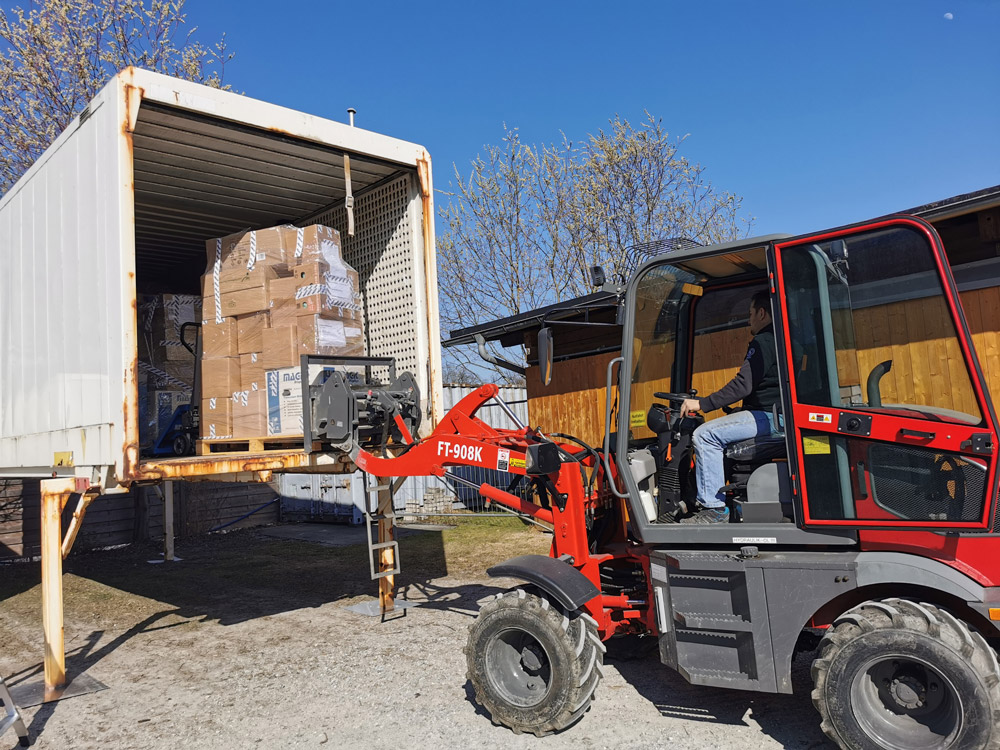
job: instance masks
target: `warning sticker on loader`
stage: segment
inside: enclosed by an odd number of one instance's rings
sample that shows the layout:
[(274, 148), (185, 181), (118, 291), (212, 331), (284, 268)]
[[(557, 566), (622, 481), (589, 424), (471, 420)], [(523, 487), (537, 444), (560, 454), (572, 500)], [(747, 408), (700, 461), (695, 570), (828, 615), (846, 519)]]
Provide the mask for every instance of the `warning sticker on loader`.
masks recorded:
[(510, 458), (510, 451), (506, 449), (499, 449), (497, 457), (497, 470), (506, 472), (509, 468)]
[(809, 413), (808, 420), (809, 422), (813, 423), (832, 424), (832, 415), (824, 413)]
[(642, 428), (646, 423), (646, 412), (643, 410), (630, 411), (630, 426), (633, 428)]
[(830, 440), (828, 436), (803, 436), (803, 450), (804, 454), (808, 455), (831, 454)]
[(511, 468), (515, 468), (526, 469), (526, 462), (524, 458), (514, 456), (510, 458), (509, 463)]

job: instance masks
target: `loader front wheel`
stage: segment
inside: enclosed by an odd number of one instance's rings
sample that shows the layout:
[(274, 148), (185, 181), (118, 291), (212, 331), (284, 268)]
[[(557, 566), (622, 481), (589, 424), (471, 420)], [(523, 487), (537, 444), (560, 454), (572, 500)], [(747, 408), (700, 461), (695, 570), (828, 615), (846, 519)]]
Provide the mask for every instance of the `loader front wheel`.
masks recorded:
[(962, 750), (973, 747), (994, 750), (1000, 747), (1000, 666), (995, 652), (979, 634), (947, 612), (929, 604), (897, 599), (865, 602), (838, 617), (820, 644), (820, 655), (812, 665), (813, 701), (822, 718), (822, 730), (842, 748), (853, 750)]
[(589, 707), (602, 674), (604, 647), (599, 638), (595, 621), (581, 611), (567, 612), (540, 594), (516, 588), (485, 604), (470, 629), (467, 649), (468, 677), (475, 691), (476, 699), (490, 714), (495, 723), (505, 725), (517, 733), (526, 732), (541, 736), (564, 729), (578, 720)]

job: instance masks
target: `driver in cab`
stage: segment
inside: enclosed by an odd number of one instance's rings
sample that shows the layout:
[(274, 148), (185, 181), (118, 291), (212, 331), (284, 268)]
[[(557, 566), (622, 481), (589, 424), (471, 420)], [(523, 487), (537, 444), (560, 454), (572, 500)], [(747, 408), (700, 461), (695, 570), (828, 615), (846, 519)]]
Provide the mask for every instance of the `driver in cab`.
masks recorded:
[(749, 312), (749, 327), (753, 336), (744, 361), (737, 374), (722, 388), (704, 398), (684, 400), (681, 405), (681, 417), (696, 411), (707, 413), (743, 400), (742, 409), (702, 424), (693, 433), (692, 441), (696, 456), (697, 505), (693, 514), (683, 519), (681, 523), (707, 524), (729, 522), (729, 510), (725, 504), (725, 494), (719, 490), (727, 483), (724, 474), (724, 452), (727, 445), (755, 437), (779, 434), (781, 425), (774, 425), (773, 406), (780, 398), (776, 346), (768, 292), (762, 289), (751, 297)]

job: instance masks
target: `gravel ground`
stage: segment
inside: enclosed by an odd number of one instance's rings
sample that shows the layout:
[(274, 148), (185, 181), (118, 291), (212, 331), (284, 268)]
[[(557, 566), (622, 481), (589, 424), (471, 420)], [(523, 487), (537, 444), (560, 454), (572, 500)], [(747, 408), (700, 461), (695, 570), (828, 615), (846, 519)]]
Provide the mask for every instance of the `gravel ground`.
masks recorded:
[[(69, 676), (83, 672), (107, 685), (106, 689), (23, 711), (36, 747), (57, 750), (107, 749), (385, 747), (616, 748), (827, 748), (809, 699), (808, 653), (797, 658), (795, 696), (777, 696), (691, 686), (651, 656), (637, 656), (635, 644), (611, 643), (605, 677), (592, 708), (576, 726), (545, 739), (517, 735), (493, 724), (472, 699), (462, 648), (479, 603), (513, 583), (469, 574), (488, 558), (543, 550), (547, 542), (542, 535), (518, 531), (508, 544), (467, 540), (479, 554), (462, 562), (462, 547), (440, 532), (425, 532), (401, 541), (402, 559), (416, 561), (401, 578), (400, 597), (420, 605), (386, 622), (352, 613), (346, 607), (369, 598), (375, 586), (368, 580), (363, 547), (334, 549), (302, 541), (279, 541), (248, 531), (180, 545), (181, 564), (149, 566), (150, 551), (137, 548), (70, 558), (66, 578), (66, 632)], [(39, 679), (41, 640), (37, 564), (0, 567), (0, 670), (12, 687)], [(17, 745), (12, 732), (0, 739), (0, 750)]]

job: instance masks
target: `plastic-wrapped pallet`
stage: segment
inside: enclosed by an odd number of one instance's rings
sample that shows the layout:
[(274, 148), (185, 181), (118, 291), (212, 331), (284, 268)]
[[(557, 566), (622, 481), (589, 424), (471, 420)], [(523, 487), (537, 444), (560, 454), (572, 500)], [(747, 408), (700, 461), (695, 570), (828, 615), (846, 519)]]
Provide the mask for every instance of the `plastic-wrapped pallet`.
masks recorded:
[[(202, 437), (254, 438), (273, 434), (266, 419), (267, 400), (255, 393), (264, 389), (267, 372), (297, 367), (303, 354), (338, 356), (364, 356), (366, 350), (363, 333), (363, 318), (358, 275), (341, 257), (339, 233), (320, 224), (302, 228), (286, 225), (215, 238), (206, 243), (208, 266), (202, 279), (203, 309), (202, 414), (213, 414), (211, 421), (203, 421)], [(225, 408), (218, 402), (229, 399)]]

